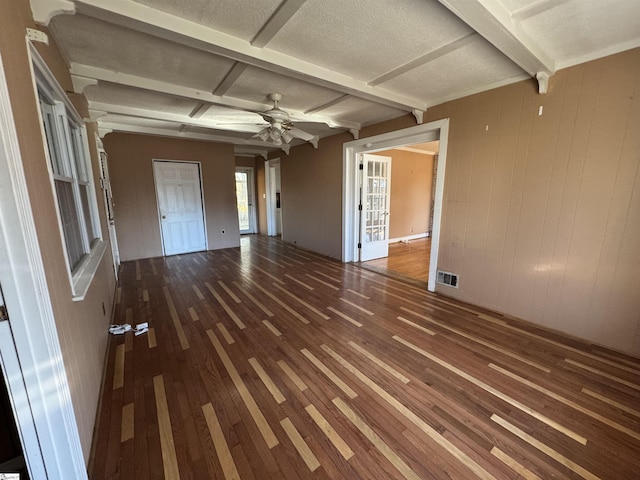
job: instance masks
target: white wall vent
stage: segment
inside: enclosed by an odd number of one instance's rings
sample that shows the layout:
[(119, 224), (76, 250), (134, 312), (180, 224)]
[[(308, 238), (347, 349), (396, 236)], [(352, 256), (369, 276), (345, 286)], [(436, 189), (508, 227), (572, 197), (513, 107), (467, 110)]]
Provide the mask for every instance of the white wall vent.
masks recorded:
[(437, 272), (437, 277), (436, 282), (440, 284), (447, 285), (458, 289), (458, 275), (450, 272), (446, 272), (439, 270)]

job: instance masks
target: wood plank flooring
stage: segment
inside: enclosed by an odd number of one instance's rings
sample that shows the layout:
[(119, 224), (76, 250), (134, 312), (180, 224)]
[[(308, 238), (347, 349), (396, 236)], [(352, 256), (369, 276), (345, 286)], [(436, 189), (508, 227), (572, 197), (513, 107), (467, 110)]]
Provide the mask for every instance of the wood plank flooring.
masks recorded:
[(393, 276), (400, 279), (410, 279), (417, 280), (419, 285), (425, 285), (428, 280), (431, 242), (431, 238), (424, 238), (412, 240), (406, 243), (402, 242), (393, 243), (389, 245), (389, 253), (387, 257), (364, 262), (360, 265), (367, 269)]
[(243, 237), (241, 248), (127, 262), (122, 267), (117, 296), (116, 322), (150, 323), (148, 334), (112, 336), (89, 476), (93, 479), (500, 479), (640, 479), (640, 359), (538, 328), (525, 322), (428, 293), (409, 284), (350, 265), (335, 262), (265, 237)]

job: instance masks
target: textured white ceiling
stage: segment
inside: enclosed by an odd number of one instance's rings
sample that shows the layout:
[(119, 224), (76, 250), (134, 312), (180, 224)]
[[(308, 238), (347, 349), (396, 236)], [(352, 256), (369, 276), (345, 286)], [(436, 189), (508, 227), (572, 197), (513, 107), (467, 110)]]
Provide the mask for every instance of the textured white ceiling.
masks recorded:
[(197, 101), (169, 95), (162, 94), (141, 89), (113, 84), (106, 82), (101, 82), (97, 85), (86, 88), (86, 98), (91, 102), (120, 105), (137, 108), (156, 110), (160, 112), (182, 115), (189, 115), (198, 104)]
[[(235, 143), (243, 152), (277, 148), (251, 137), (264, 120), (256, 113), (270, 109), (269, 92), (283, 93), (280, 107), (290, 113), (297, 127), (319, 137), (350, 130), (356, 133), (363, 126), (418, 111), (442, 102), (528, 78), (533, 83), (537, 74), (552, 77), (557, 69), (630, 48), (640, 47), (640, 0), (493, 0), (449, 0), (443, 3), (455, 5), (455, 12), (436, 0), (119, 0), (114, 1), (72, 0), (79, 14), (55, 16), (49, 26), (75, 76), (98, 80), (98, 84), (85, 89), (92, 110), (108, 113), (97, 120), (104, 130), (136, 131)], [(34, 14), (49, 7), (57, 3), (32, 0)]]
[[(550, 52), (554, 52), (554, 56), (560, 66), (572, 65), (588, 59), (594, 53), (605, 52), (613, 46), (636, 42), (640, 34), (640, 0), (631, 1), (571, 0), (521, 22), (525, 31), (538, 40), (541, 47)], [(567, 22), (567, 17), (572, 20)]]
[(164, 0), (133, 0), (136, 2), (189, 20), (196, 23), (204, 25), (236, 37), (249, 41), (256, 35), (263, 25), (275, 11), (280, 4), (281, 0)]
[(386, 0), (318, 0), (307, 1), (266, 47), (274, 49), (365, 81), (369, 81), (432, 50), (469, 33), (471, 29), (437, 2), (433, 0), (403, 0), (390, 2)]
[(226, 93), (227, 96), (246, 99), (261, 103), (270, 103), (267, 97), (268, 93), (279, 92), (284, 93), (284, 97), (280, 104), (280, 108), (303, 111), (309, 107), (309, 100), (313, 99), (320, 103), (325, 103), (336, 98), (336, 92), (332, 90), (255, 67), (247, 67), (239, 78)]
[[(430, 95), (426, 99), (430, 104), (439, 103), (438, 99), (454, 96), (461, 96), (478, 85), (490, 85), (506, 78), (523, 75), (523, 71), (510, 61), (489, 43), (477, 35), (472, 42), (446, 56), (437, 59), (385, 83), (384, 85), (394, 90), (401, 90), (413, 95)], [(415, 82), (416, 78), (422, 78), (422, 83)]]
[(63, 48), (67, 57), (71, 62), (89, 65), (200, 89), (211, 90), (221, 81), (234, 64), (230, 60), (172, 42), (105, 22), (81, 15), (63, 15), (55, 17), (52, 23), (56, 36)]

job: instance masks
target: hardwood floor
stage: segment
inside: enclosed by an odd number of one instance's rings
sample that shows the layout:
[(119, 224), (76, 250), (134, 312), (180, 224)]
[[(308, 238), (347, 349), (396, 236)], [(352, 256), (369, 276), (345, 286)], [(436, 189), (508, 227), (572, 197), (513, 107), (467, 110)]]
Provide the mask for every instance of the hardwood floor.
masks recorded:
[(347, 479), (633, 479), (640, 473), (640, 360), (417, 289), (410, 285), (348, 264), (344, 265), (286, 245), (278, 240), (258, 236), (242, 238), (242, 248), (123, 263), (117, 294), (117, 323), (149, 322), (150, 332), (135, 337), (132, 332), (111, 338), (90, 474), (92, 479), (293, 479), (316, 478)]
[[(398, 242), (389, 245), (389, 253), (387, 257), (364, 262), (360, 265), (367, 269), (381, 273), (419, 285), (426, 287), (428, 281), (431, 243), (431, 238), (424, 238), (409, 241), (408, 243)], [(418, 282), (411, 282), (415, 280)]]

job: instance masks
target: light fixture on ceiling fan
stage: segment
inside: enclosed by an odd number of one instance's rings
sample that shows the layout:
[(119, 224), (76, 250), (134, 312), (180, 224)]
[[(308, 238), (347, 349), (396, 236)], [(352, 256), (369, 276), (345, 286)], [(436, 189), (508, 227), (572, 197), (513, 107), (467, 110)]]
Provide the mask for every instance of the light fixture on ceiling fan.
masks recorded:
[(306, 141), (318, 140), (314, 136), (295, 127), (291, 121), (288, 113), (282, 110), (278, 107), (278, 103), (282, 98), (282, 94), (278, 93), (272, 93), (267, 96), (274, 103), (273, 108), (267, 111), (259, 113), (265, 121), (269, 122), (269, 125), (253, 136), (263, 141), (277, 145), (288, 144), (295, 138), (299, 138)]

